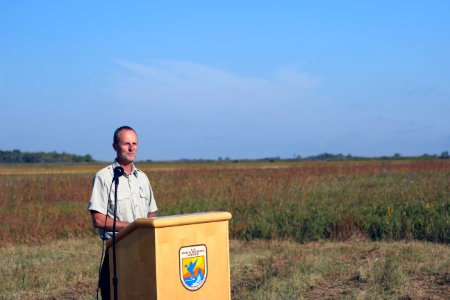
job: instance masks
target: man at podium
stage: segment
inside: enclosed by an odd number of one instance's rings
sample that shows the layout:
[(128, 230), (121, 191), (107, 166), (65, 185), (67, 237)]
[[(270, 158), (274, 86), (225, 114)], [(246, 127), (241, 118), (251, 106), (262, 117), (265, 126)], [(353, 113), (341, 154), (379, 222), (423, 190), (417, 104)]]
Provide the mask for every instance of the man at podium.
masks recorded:
[[(91, 214), (94, 227), (98, 228), (100, 237), (105, 240), (112, 238), (115, 196), (115, 185), (112, 180), (119, 178), (119, 182), (117, 190), (117, 206), (116, 231), (120, 231), (138, 218), (152, 217), (156, 216), (157, 207), (150, 182), (145, 173), (135, 167), (133, 163), (136, 157), (138, 148), (138, 138), (134, 129), (128, 126), (122, 126), (115, 130), (113, 138), (113, 148), (116, 152), (116, 159), (112, 164), (100, 170), (94, 177), (93, 184), (92, 194), (89, 202), (88, 209)], [(102, 299), (110, 299), (110, 290), (109, 259), (106, 252), (103, 263), (99, 280), (99, 285), (101, 289)]]

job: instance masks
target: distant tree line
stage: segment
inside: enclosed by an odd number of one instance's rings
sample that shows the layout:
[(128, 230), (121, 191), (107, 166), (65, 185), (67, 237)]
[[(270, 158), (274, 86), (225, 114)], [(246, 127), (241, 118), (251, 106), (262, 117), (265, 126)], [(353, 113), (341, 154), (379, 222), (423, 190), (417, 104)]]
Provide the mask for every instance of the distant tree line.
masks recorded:
[[(283, 161), (287, 162), (292, 161), (333, 161), (378, 160), (391, 160), (414, 159), (449, 159), (450, 157), (448, 151), (444, 151), (440, 155), (432, 154), (424, 154), (420, 156), (402, 156), (401, 154), (397, 153), (391, 156), (371, 157), (366, 157), (338, 154), (324, 153), (314, 156), (302, 157), (299, 155), (295, 155), (291, 158), (271, 157), (256, 159), (231, 159), (228, 157), (220, 157), (216, 160), (212, 159), (185, 159), (166, 161), (168, 162), (177, 163), (175, 162), (183, 163), (228, 162), (264, 161), (269, 162), (278, 162)], [(59, 153), (55, 151), (51, 152), (21, 152), (20, 150), (6, 151), (0, 150), (0, 163), (71, 163), (96, 162), (90, 154), (82, 155), (77, 155), (65, 153), (66, 152)], [(145, 160), (140, 162), (152, 163), (152, 160)]]
[(354, 156), (350, 154), (345, 155), (341, 154), (324, 153), (313, 156), (303, 157), (299, 155), (295, 155), (291, 158), (283, 158), (278, 156), (253, 159), (232, 159), (228, 157), (219, 157), (216, 159), (189, 159), (185, 158), (177, 160), (158, 161), (146, 160), (139, 162), (150, 163), (166, 162), (175, 163), (204, 163), (227, 162), (237, 163), (240, 162), (287, 162), (310, 161), (350, 161), (373, 160), (405, 160), (418, 159), (422, 160), (427, 159), (449, 159), (450, 157), (448, 151), (443, 151), (440, 155), (432, 154), (425, 154), (418, 156), (404, 156), (398, 153), (396, 153), (391, 156), (370, 157)]
[(391, 160), (414, 159), (434, 159), (438, 158), (443, 159), (448, 159), (449, 157), (448, 151), (444, 151), (439, 156), (435, 154), (424, 154), (420, 156), (404, 156), (399, 153), (396, 153), (391, 156), (372, 157), (368, 157), (354, 156), (350, 154), (346, 155), (340, 154), (335, 154), (325, 153), (314, 156), (307, 157), (302, 159), (303, 158), (298, 157), (298, 159), (303, 160), (312, 160), (312, 161), (316, 160), (325, 161), (329, 160), (333, 161), (340, 160), (368, 160), (372, 159), (383, 160)]
[(350, 154), (346, 155), (342, 154), (338, 154), (324, 153), (318, 155), (305, 157), (304, 158), (296, 154), (292, 159), (285, 159), (278, 157), (272, 157), (261, 159), (267, 161), (273, 162), (278, 161), (342, 161), (349, 160), (353, 161), (358, 160), (386, 160), (419, 159), (449, 159), (449, 155), (448, 151), (443, 151), (440, 155), (432, 154), (424, 154), (420, 156), (402, 156), (401, 154), (397, 153), (391, 156), (372, 157), (368, 157), (354, 156)]
[(65, 153), (50, 152), (21, 152), (20, 150), (4, 151), (0, 150), (0, 163), (72, 163), (91, 162), (95, 162), (91, 155), (87, 154), (83, 156)]
[(449, 155), (448, 151), (443, 151), (440, 155), (432, 154), (424, 154), (420, 156), (403, 156), (397, 152), (391, 156), (371, 157), (354, 156), (350, 154), (347, 155), (341, 154), (324, 153), (313, 156), (303, 157), (299, 155), (294, 155), (293, 158), (269, 157), (259, 159), (247, 160), (248, 159), (233, 160), (227, 157), (224, 159), (220, 156), (217, 161), (231, 161), (235, 162), (244, 161), (257, 161), (276, 162), (285, 161), (283, 162), (296, 161), (347, 161), (370, 160), (396, 160), (419, 159), (449, 159)]

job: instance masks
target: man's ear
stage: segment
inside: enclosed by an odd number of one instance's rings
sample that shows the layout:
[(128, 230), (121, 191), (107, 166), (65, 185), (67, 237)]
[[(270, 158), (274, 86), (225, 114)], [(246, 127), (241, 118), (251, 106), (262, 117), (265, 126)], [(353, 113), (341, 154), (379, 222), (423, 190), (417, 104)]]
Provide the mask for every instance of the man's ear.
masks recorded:
[(112, 146), (115, 151), (117, 151), (117, 146), (114, 142), (112, 145)]

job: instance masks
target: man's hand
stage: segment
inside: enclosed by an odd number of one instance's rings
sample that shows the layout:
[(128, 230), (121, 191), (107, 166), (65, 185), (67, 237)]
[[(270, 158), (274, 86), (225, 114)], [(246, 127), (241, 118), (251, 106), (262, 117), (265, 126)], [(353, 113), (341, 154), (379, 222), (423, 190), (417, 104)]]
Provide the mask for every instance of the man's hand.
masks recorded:
[[(95, 211), (91, 211), (91, 214), (93, 222), (94, 227), (107, 230), (108, 231), (112, 231), (113, 229), (113, 222), (114, 222), (113, 218), (111, 218), (99, 212)], [(120, 221), (118, 218), (116, 221), (116, 231), (120, 231), (121, 230), (130, 224), (131, 223), (124, 221)]]

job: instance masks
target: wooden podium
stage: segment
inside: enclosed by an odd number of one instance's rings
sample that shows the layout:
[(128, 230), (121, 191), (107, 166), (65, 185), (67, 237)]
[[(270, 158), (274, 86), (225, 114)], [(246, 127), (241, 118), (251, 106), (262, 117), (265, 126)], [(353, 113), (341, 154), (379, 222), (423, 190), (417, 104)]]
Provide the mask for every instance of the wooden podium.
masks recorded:
[[(145, 219), (138, 219), (116, 235), (116, 266), (118, 282), (117, 287), (118, 299), (215, 299), (231, 299), (230, 283), (228, 222), (231, 218), (231, 214), (227, 212), (209, 212), (184, 215), (178, 215)], [(108, 241), (107, 248), (109, 254), (111, 298), (114, 294), (114, 287), (112, 283), (113, 273), (113, 253), (112, 241)]]

